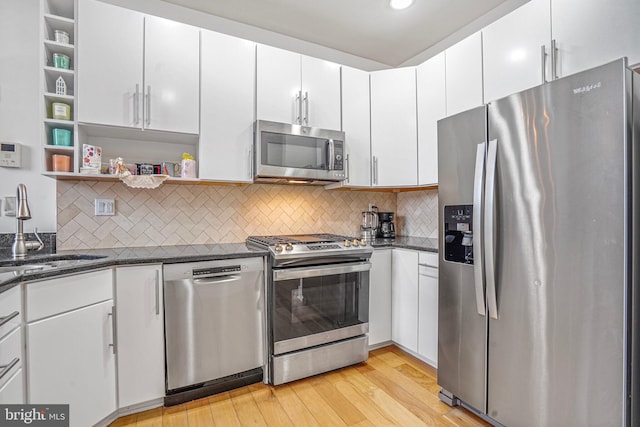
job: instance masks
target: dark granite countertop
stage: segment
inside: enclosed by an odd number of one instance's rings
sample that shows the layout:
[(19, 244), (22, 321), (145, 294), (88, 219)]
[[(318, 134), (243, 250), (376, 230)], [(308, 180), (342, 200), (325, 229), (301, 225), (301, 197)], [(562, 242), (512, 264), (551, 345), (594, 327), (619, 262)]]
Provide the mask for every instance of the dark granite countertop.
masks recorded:
[(394, 239), (375, 239), (372, 243), (373, 248), (383, 248), (387, 247), (394, 248), (400, 248), (432, 252), (438, 252), (438, 240), (431, 238), (414, 237), (406, 236), (398, 236)]
[[(22, 274), (10, 273), (0, 273), (0, 294), (24, 281), (35, 280), (67, 274), (72, 274), (92, 270), (120, 265), (187, 262), (251, 257), (256, 256), (264, 256), (268, 254), (267, 250), (249, 248), (243, 243), (231, 243), (229, 244), (216, 244), (127, 248), (63, 251), (58, 251), (52, 255), (61, 257), (78, 254), (105, 257), (100, 259), (87, 260), (77, 264), (35, 271)], [(51, 254), (34, 255), (30, 254), (27, 259), (35, 263), (44, 262)], [(10, 261), (9, 257), (0, 261)]]
[[(28, 260), (34, 263), (45, 262), (46, 258), (52, 256), (61, 257), (73, 255), (80, 255), (99, 256), (104, 258), (87, 260), (77, 264), (29, 272), (22, 274), (12, 273), (0, 273), (0, 294), (23, 281), (36, 280), (68, 274), (73, 274), (97, 269), (123, 265), (188, 262), (237, 258), (268, 255), (268, 250), (249, 248), (243, 243), (230, 243), (228, 244), (216, 244), (122, 248), (87, 250), (57, 251), (52, 254), (30, 254)], [(377, 239), (371, 243), (374, 248), (400, 248), (433, 252), (438, 252), (438, 239), (403, 236), (398, 236), (394, 239)], [(9, 261), (8, 254), (2, 253), (0, 257), (0, 262)]]

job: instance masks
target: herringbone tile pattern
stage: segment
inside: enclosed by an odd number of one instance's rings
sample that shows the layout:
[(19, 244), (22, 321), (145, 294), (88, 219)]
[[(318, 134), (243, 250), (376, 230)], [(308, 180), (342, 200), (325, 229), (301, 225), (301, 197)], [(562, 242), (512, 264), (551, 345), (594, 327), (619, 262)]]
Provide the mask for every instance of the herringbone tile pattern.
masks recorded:
[(400, 230), (402, 235), (415, 237), (434, 238), (438, 238), (438, 194), (437, 190), (424, 190), (426, 191), (403, 192), (397, 194), (397, 222), (396, 227)]
[[(83, 249), (241, 242), (249, 235), (329, 232), (339, 234), (358, 235), (362, 211), (367, 209), (369, 203), (374, 202), (383, 211), (396, 211), (396, 195), (392, 193), (350, 191), (328, 191), (321, 187), (274, 185), (222, 186), (216, 185), (185, 185), (165, 184), (154, 190), (132, 189), (119, 182), (89, 181), (59, 181), (57, 185), (57, 245), (59, 249)], [(95, 198), (112, 198), (116, 200), (116, 216), (94, 216), (94, 202)]]

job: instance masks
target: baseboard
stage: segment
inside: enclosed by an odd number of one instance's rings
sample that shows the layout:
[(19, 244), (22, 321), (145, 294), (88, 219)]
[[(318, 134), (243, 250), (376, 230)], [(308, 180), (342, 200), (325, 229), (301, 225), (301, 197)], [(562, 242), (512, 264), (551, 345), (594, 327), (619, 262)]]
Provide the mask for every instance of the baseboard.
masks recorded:
[(436, 362), (421, 355), (395, 342), (388, 343), (394, 345), (403, 351), (409, 354), (437, 370), (437, 362)]
[(391, 340), (387, 340), (389, 341), (386, 341), (374, 344), (373, 345), (369, 345), (369, 351), (375, 350), (381, 348), (394, 344)]
[(118, 417), (120, 417), (136, 413), (141, 412), (163, 406), (164, 397), (153, 399), (152, 400), (138, 404), (133, 405), (124, 407), (118, 410)]

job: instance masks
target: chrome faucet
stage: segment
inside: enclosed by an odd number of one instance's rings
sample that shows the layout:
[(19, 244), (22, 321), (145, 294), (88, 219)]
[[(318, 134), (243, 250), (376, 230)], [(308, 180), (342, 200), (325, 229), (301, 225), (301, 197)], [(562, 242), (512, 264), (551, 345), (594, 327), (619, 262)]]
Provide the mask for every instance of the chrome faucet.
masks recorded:
[(23, 221), (31, 219), (31, 215), (27, 200), (26, 186), (23, 184), (19, 184), (17, 188), (17, 208), (16, 212), (17, 226), (17, 230), (12, 248), (12, 255), (14, 259), (21, 259), (26, 257), (28, 250), (33, 250), (40, 251), (44, 246), (44, 244), (37, 233), (37, 228), (34, 228), (34, 233), (37, 241), (26, 241), (24, 237), (23, 228)]

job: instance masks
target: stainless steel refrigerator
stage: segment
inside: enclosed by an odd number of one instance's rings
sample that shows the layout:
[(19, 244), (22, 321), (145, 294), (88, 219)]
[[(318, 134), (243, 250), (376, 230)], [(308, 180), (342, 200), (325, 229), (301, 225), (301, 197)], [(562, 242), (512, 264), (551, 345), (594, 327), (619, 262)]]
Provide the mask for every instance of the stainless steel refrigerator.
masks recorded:
[(640, 387), (638, 339), (640, 208), (640, 76), (627, 68), (626, 58), (603, 66), (563, 78), (439, 121), (438, 126), (440, 244), (438, 384), (442, 387), (441, 399), (450, 404), (460, 404), (479, 413), (498, 426), (639, 426), (638, 393)]

